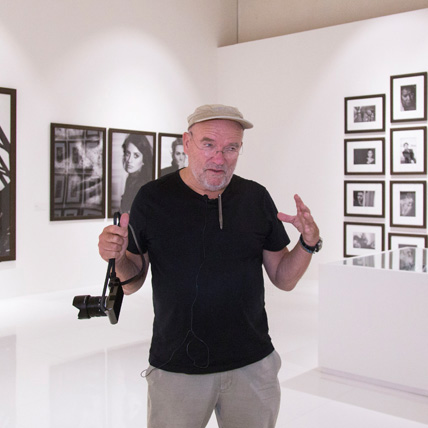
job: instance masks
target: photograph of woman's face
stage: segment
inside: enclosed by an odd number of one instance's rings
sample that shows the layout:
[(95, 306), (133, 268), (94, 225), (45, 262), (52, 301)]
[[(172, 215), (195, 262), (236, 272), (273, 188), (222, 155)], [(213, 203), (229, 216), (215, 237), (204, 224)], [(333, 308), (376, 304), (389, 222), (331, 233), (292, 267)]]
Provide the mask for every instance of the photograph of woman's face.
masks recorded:
[(130, 174), (140, 171), (144, 163), (143, 155), (133, 143), (127, 143), (124, 149), (123, 158), (123, 166), (126, 172)]
[(187, 156), (184, 151), (183, 145), (181, 144), (182, 145), (177, 145), (174, 150), (173, 156), (173, 160), (176, 165), (177, 165), (178, 169), (184, 168), (186, 165)]

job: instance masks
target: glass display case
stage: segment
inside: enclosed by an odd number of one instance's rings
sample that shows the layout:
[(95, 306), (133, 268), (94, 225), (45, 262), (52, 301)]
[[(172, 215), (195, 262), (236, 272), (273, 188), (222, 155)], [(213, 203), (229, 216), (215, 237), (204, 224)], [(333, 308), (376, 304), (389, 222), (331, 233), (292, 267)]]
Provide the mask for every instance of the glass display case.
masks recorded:
[(405, 247), (396, 250), (349, 258), (320, 266), (319, 303), (319, 365), (322, 370), (336, 374), (428, 396), (428, 276), (427, 267), (428, 249), (413, 247)]
[(362, 256), (347, 258), (337, 263), (349, 266), (359, 266), (393, 270), (398, 271), (408, 271), (420, 273), (428, 273), (427, 264), (428, 250), (424, 248), (412, 247), (405, 247), (391, 251)]

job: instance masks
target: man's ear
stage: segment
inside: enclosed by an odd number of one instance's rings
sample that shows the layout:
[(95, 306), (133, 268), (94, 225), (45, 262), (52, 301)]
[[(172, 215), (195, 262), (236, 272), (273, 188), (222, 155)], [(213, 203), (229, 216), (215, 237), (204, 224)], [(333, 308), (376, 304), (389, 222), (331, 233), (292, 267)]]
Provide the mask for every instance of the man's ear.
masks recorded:
[(183, 141), (183, 148), (185, 153), (188, 154), (188, 149), (190, 142), (191, 136), (189, 132), (184, 132), (183, 135), (182, 139)]

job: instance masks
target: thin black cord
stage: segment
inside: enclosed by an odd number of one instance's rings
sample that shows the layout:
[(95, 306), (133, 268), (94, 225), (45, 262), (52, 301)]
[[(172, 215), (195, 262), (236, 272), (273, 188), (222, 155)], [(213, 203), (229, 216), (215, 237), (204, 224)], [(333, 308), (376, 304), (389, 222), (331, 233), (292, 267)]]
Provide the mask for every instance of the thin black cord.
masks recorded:
[[(202, 254), (203, 256), (202, 261), (198, 269), (195, 281), (195, 296), (190, 309), (190, 327), (180, 345), (174, 349), (168, 361), (157, 367), (152, 367), (151, 371), (149, 368), (142, 371), (140, 375), (144, 378), (148, 377), (155, 369), (160, 369), (170, 363), (178, 350), (185, 344), (190, 335), (192, 335), (194, 339), (190, 340), (186, 347), (186, 355), (193, 361), (193, 365), (198, 368), (204, 369), (208, 367), (210, 363), (210, 350), (205, 341), (198, 337), (194, 331), (194, 308), (198, 299), (199, 289), (199, 276), (206, 259), (206, 252), (205, 237), (207, 225), (208, 205), (208, 197), (204, 194), (205, 208), (205, 213), (204, 226), (202, 230)], [(195, 339), (204, 346), (207, 352), (207, 357), (206, 364), (202, 365), (198, 365), (195, 359), (191, 355), (189, 347)]]

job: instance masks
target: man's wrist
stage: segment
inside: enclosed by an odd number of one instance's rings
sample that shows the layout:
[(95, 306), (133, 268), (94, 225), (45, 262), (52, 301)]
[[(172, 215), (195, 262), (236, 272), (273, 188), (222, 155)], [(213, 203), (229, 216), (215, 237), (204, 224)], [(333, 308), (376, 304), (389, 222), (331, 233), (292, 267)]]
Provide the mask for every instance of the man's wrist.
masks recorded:
[(322, 238), (320, 237), (316, 244), (312, 246), (306, 243), (304, 240), (302, 235), (300, 235), (299, 242), (299, 243), (304, 250), (309, 253), (312, 254), (320, 251), (322, 247), (322, 242), (323, 244)]

